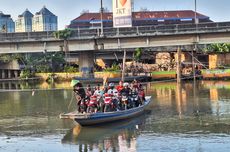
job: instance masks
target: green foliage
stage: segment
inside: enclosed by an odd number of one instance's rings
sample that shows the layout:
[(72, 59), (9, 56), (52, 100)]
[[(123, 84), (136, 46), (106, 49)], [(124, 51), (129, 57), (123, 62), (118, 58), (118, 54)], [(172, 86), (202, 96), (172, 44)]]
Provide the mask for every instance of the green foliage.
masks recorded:
[(150, 74), (155, 75), (162, 75), (167, 74), (165, 75), (170, 74), (176, 74), (176, 71), (155, 71)]
[(50, 67), (46, 64), (42, 65), (43, 64), (40, 64), (36, 66), (36, 71), (40, 73), (50, 72), (51, 71)]
[(67, 40), (70, 36), (71, 38), (72, 32), (72, 30), (70, 29), (63, 29), (65, 30), (60, 30), (53, 33), (53, 34), (55, 38)]
[(6, 62), (10, 62), (14, 60), (20, 61), (18, 60), (23, 61), (24, 60), (24, 56), (21, 54), (1, 54), (0, 57), (0, 61), (4, 62), (8, 63)]
[(25, 70), (21, 71), (20, 76), (20, 78), (29, 78), (34, 77), (34, 73), (33, 73), (28, 69), (23, 69)]
[(138, 60), (139, 62), (143, 53), (142, 52), (142, 48), (136, 48), (134, 54), (134, 60), (138, 62)]
[(115, 64), (114, 64), (110, 67), (112, 68), (107, 68), (103, 70), (106, 72), (115, 72), (120, 71), (120, 69), (119, 65)]
[(78, 70), (78, 69), (72, 66), (65, 65), (67, 66), (64, 67), (64, 71), (68, 73), (77, 72)]
[(207, 46), (208, 47), (203, 50), (205, 53), (229, 53), (230, 51), (230, 43), (218, 43), (214, 44), (211, 44)]
[(58, 77), (56, 74), (52, 73), (50, 75), (49, 73), (47, 80), (45, 80), (49, 83), (53, 83), (53, 82), (57, 81)]
[(64, 56), (63, 52), (48, 53), (46, 52), (44, 53), (37, 54), (35, 55), (31, 55), (27, 56), (25, 64), (26, 64), (26, 68), (33, 70), (36, 70), (36, 72), (58, 72), (63, 71), (63, 66), (65, 63)]

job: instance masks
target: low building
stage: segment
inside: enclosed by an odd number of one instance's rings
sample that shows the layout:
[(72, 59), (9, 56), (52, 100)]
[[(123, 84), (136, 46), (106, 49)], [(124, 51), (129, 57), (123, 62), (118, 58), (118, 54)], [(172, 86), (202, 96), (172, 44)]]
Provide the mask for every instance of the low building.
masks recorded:
[(4, 14), (4, 13), (0, 11), (0, 32), (7, 33), (15, 32), (15, 24), (11, 17), (12, 16), (8, 14)]
[(22, 14), (18, 16), (18, 18), (15, 22), (15, 28), (16, 26), (15, 31), (16, 32), (31, 32), (32, 30), (32, 23), (33, 15), (27, 8)]
[(33, 15), (33, 20), (32, 31), (56, 31), (57, 29), (58, 24), (57, 17), (56, 15), (55, 15), (51, 12), (44, 6), (39, 12), (35, 13), (34, 17)]
[[(135, 26), (142, 26), (166, 24), (177, 24), (194, 23), (195, 21), (195, 15), (197, 17), (196, 18), (199, 23), (208, 22), (212, 22), (208, 16), (198, 13), (195, 14), (195, 12), (191, 10), (181, 10), (179, 11), (153, 11), (137, 12), (133, 12), (132, 15), (132, 25)], [(99, 28), (101, 23), (101, 20), (100, 13), (89, 13), (87, 12), (82, 14), (78, 17), (71, 21), (70, 25), (68, 25), (68, 28)], [(113, 16), (112, 12), (106, 12), (104, 13), (103, 14), (103, 26), (106, 27), (113, 27)]]

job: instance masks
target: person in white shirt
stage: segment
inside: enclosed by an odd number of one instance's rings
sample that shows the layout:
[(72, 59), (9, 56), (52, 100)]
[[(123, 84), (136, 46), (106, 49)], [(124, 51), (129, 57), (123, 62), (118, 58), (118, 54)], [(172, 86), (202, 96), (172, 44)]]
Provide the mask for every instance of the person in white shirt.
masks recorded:
[(111, 95), (113, 95), (117, 97), (118, 95), (118, 91), (115, 87), (114, 83), (110, 83), (109, 85), (109, 89), (107, 93)]

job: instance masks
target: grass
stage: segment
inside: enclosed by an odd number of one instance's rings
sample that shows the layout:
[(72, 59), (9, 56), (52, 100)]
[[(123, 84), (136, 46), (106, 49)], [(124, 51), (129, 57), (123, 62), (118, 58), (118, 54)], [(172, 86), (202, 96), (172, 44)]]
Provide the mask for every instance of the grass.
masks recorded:
[(162, 75), (167, 74), (165, 75), (172, 74), (176, 74), (176, 71), (155, 71), (150, 74), (155, 75)]
[(212, 74), (225, 73), (230, 73), (230, 69), (209, 69), (207, 70), (202, 70), (202, 73)]

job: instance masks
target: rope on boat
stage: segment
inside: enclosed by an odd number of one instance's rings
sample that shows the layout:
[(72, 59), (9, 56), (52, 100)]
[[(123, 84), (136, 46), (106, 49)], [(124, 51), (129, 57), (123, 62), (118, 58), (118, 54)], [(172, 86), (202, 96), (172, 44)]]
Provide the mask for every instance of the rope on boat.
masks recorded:
[(74, 96), (74, 92), (72, 92), (72, 96), (69, 104), (68, 107), (67, 111), (69, 111), (69, 109), (73, 101)]

